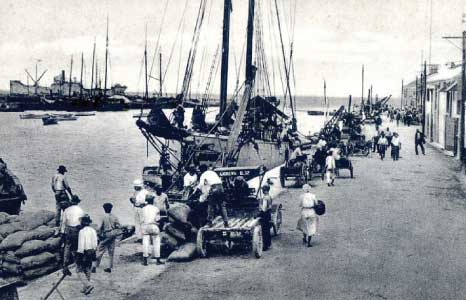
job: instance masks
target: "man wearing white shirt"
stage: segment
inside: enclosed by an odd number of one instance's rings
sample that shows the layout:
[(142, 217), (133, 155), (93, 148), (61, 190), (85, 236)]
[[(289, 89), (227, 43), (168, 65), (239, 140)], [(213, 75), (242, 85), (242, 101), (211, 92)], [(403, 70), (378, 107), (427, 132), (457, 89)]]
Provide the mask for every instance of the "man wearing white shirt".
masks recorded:
[(326, 171), (327, 183), (329, 187), (334, 185), (335, 176), (336, 166), (335, 158), (332, 151), (329, 151), (326, 160)]
[(208, 209), (207, 224), (210, 225), (215, 217), (217, 209), (218, 211), (219, 209), (225, 226), (228, 227), (228, 220), (226, 208), (225, 197), (223, 188), (223, 184), (221, 179), (216, 172), (212, 170), (208, 170), (207, 165), (201, 165), (199, 168), (202, 174), (200, 178), (199, 183), (197, 189), (201, 190), (202, 194), (199, 201), (203, 203), (206, 199), (208, 204)]
[(143, 265), (146, 266), (148, 265), (148, 260), (150, 248), (152, 248), (152, 257), (157, 259), (157, 264), (164, 264), (160, 259), (160, 251), (161, 243), (160, 230), (158, 226), (158, 222), (160, 221), (160, 211), (154, 204), (154, 199), (153, 195), (148, 195), (146, 199), (147, 204), (142, 208), (141, 215), (143, 239), (142, 243), (143, 247)]
[(183, 181), (183, 198), (187, 200), (191, 194), (197, 183), (198, 177), (195, 171), (194, 167), (190, 167), (187, 174), (184, 176)]
[(64, 210), (62, 221), (60, 228), (60, 232), (64, 237), (64, 249), (63, 266), (66, 267), (69, 263), (70, 253), (74, 258), (78, 247), (78, 239), (79, 231), (81, 223), (81, 219), (84, 215), (84, 211), (78, 206), (80, 200), (78, 196), (74, 195), (71, 200), (71, 206), (70, 206)]
[(144, 185), (142, 180), (141, 179), (137, 179), (133, 181), (134, 191), (133, 197), (130, 198), (130, 202), (132, 203), (134, 207), (135, 225), (135, 231), (139, 241), (142, 239), (141, 224), (141, 211), (144, 206), (146, 203), (146, 196), (151, 193), (151, 192), (144, 188)]
[(391, 141), (392, 151), (391, 149), (393, 161), (397, 161), (399, 158), (399, 152), (401, 148), (401, 141), (400, 141), (398, 133), (395, 132)]
[[(96, 251), (98, 243), (97, 240), (97, 233), (95, 229), (89, 226), (92, 222), (92, 221), (89, 215), (84, 215), (80, 220), (82, 229), (79, 231), (76, 266), (77, 264), (77, 273), (79, 278), (83, 284), (83, 289), (80, 291), (86, 295), (88, 295), (94, 288), (91, 284), (91, 274), (92, 264), (96, 257)], [(82, 278), (81, 273), (84, 273), (85, 277), (86, 278)]]

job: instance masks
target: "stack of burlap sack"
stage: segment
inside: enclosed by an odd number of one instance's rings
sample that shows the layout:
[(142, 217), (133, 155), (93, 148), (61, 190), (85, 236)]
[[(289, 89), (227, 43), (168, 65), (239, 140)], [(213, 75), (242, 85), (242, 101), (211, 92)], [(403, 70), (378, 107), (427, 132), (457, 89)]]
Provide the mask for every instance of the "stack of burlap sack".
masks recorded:
[(54, 236), (55, 230), (55, 213), (45, 210), (41, 210), (36, 212), (27, 212), (20, 215), (10, 215), (0, 212), (0, 277), (7, 280), (30, 279), (54, 272), (61, 266), (61, 247), (60, 238)]
[(168, 216), (168, 223), (165, 224), (161, 235), (163, 252), (168, 254), (168, 261), (190, 261), (194, 259), (196, 255), (196, 245), (195, 243), (198, 230), (191, 224), (190, 219), (191, 210), (189, 206), (180, 203), (176, 203), (169, 208), (167, 212)]

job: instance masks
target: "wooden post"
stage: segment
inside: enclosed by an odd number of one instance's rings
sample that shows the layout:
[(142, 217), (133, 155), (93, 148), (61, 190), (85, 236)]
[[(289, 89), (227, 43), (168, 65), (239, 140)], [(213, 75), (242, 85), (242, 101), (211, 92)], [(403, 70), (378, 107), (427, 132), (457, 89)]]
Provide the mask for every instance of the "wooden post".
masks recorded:
[(107, 15), (107, 20), (106, 37), (106, 44), (105, 61), (105, 67), (104, 84), (104, 98), (106, 97), (107, 93), (107, 80), (108, 56), (108, 48), (109, 44), (108, 31), (108, 17)]
[(462, 60), (461, 93), (461, 99), (460, 122), (460, 127), (459, 125), (460, 130), (459, 134), (460, 134), (458, 141), (459, 142), (458, 153), (458, 158), (462, 161), (464, 157), (465, 131), (465, 111), (466, 89), (466, 31), (463, 31), (462, 38)]
[(400, 100), (401, 98), (401, 108), (403, 108), (403, 104), (404, 102), (403, 103), (404, 98), (403, 100), (404, 96), (404, 81), (402, 78), (402, 82), (401, 95)]
[(163, 77), (162, 72), (162, 53), (160, 53), (159, 56), (159, 82), (160, 86), (159, 89), (160, 97), (162, 97), (163, 93), (163, 80), (162, 75)]
[(83, 52), (82, 54), (81, 60), (81, 64), (80, 81), (80, 96), (82, 99), (83, 89), (83, 71), (84, 61)]
[(93, 90), (94, 76), (94, 72), (95, 56), (96, 46), (96, 42), (94, 39), (94, 43), (92, 59), (91, 76), (91, 82), (90, 91), (90, 95), (93, 96)]
[(361, 102), (361, 110), (364, 111), (364, 65), (362, 65), (362, 85)]
[(423, 94), (422, 105), (422, 112), (423, 118), (422, 129), (422, 133), (425, 135), (426, 110), (425, 108), (427, 96), (427, 71), (426, 62), (424, 65), (423, 77), (422, 96)]

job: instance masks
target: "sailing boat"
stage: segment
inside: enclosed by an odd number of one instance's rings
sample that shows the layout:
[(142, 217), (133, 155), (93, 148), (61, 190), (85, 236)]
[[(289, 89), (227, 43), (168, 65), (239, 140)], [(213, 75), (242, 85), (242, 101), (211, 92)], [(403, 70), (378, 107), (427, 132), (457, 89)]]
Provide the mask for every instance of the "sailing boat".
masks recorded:
[[(287, 63), (282, 39), (282, 52), (284, 63), (285, 75), (287, 79), (286, 90), (290, 103), (291, 118), (278, 107), (280, 102), (276, 97), (259, 95), (254, 88), (257, 81), (256, 74), (263, 65), (257, 66), (253, 65), (253, 50), (260, 47), (253, 47), (253, 43), (260, 43), (261, 39), (254, 39), (255, 0), (249, 0), (247, 28), (246, 51), (246, 69), (242, 92), (235, 97), (231, 101), (227, 101), (229, 51), (230, 17), (232, 10), (232, 0), (224, 0), (223, 11), (223, 24), (221, 62), (220, 101), (219, 112), (214, 123), (209, 124), (206, 120), (207, 100), (203, 99), (201, 103), (193, 108), (192, 120), (192, 129), (185, 128), (183, 117), (185, 95), (181, 93), (177, 98), (180, 104), (174, 112), (175, 122), (171, 122), (164, 113), (161, 105), (156, 102), (146, 120), (140, 118), (135, 122), (147, 140), (160, 154), (161, 160), (160, 165), (163, 172), (183, 173), (186, 166), (204, 164), (214, 167), (243, 167), (264, 166), (268, 169), (281, 165), (285, 160), (289, 145), (296, 141), (297, 130), (295, 112), (289, 79), (291, 62)], [(189, 79), (192, 74), (192, 63), (194, 55), (190, 51), (183, 86), (189, 86)], [(206, 1), (201, 1), (201, 10)], [(259, 55), (261, 53), (256, 53), (256, 60)], [(279, 25), (278, 12), (277, 21)]]

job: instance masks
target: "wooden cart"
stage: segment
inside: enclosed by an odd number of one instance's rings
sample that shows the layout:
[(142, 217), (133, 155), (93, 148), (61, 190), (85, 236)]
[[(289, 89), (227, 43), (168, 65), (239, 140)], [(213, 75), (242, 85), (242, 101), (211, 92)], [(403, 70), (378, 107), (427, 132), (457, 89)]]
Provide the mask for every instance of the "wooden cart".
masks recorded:
[[(217, 244), (218, 245), (225, 244), (239, 246), (242, 248), (249, 249), (256, 258), (261, 258), (263, 250), (263, 242), (261, 222), (259, 211), (259, 203), (255, 189), (251, 189), (250, 195), (246, 198), (228, 203), (227, 210), (229, 226), (225, 227), (221, 216), (215, 218), (210, 226), (205, 226), (199, 229), (197, 237), (197, 251), (201, 257), (206, 257), (208, 254), (209, 245)], [(231, 168), (220, 168), (216, 169), (219, 175), (225, 183), (230, 179), (238, 175), (249, 177), (248, 175), (254, 175), (262, 173), (259, 167), (235, 167)], [(282, 204), (276, 202), (272, 207), (270, 226), (272, 236), (277, 236), (280, 232), (282, 221)], [(228, 195), (228, 187), (226, 191)]]
[(297, 185), (303, 185), (311, 179), (312, 171), (310, 167), (310, 163), (308, 159), (306, 153), (300, 157), (294, 162), (290, 162), (280, 168), (280, 182), (282, 187), (286, 187), (286, 180), (292, 178), (297, 182)]

